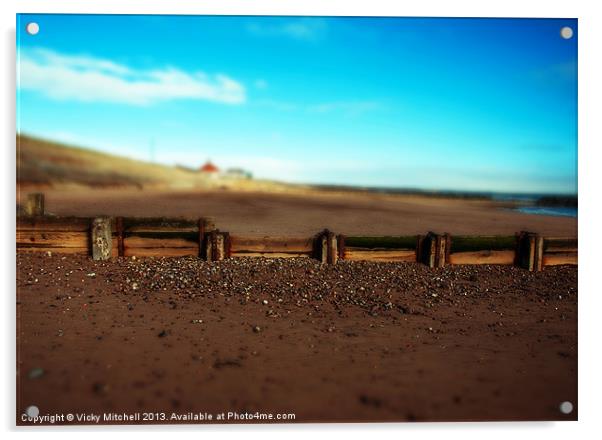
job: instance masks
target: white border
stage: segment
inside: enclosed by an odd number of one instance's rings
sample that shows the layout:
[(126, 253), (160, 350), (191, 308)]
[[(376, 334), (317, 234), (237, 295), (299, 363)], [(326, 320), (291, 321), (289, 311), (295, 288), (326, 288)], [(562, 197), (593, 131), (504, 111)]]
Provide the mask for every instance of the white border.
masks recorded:
[(37, 434), (59, 436), (71, 435), (106, 436), (108, 430), (112, 433), (144, 430), (143, 436), (163, 437), (166, 430), (176, 430), (179, 434), (199, 432), (194, 436), (205, 436), (211, 433), (232, 436), (270, 436), (304, 438), (319, 431), (329, 436), (342, 435), (353, 438), (388, 434), (403, 435), (420, 434), (435, 438), (506, 438), (518, 435), (544, 435), (548, 438), (567, 438), (572, 435), (584, 436), (600, 430), (598, 410), (601, 368), (599, 343), (600, 331), (596, 326), (602, 312), (601, 291), (596, 265), (602, 244), (595, 226), (601, 224), (598, 189), (602, 187), (600, 178), (602, 167), (600, 159), (602, 117), (596, 111), (602, 100), (600, 82), (602, 75), (599, 46), (602, 41), (602, 22), (593, 1), (551, 0), (538, 2), (521, 0), (490, 1), (464, 0), (430, 0), (399, 2), (380, 0), (290, 0), (214, 0), (196, 4), (189, 0), (107, 0), (103, 1), (43, 0), (5, 0), (1, 2), (2, 40), (2, 83), (4, 102), (0, 107), (3, 145), (2, 230), (0, 275), (5, 288), (2, 293), (4, 305), (2, 348), (7, 355), (0, 364), (4, 395), (0, 402), (1, 428), (14, 432), (14, 381), (15, 317), (14, 292), (15, 268), (14, 241), (15, 153), (14, 149), (15, 129), (14, 100), (15, 65), (14, 54), (16, 12), (47, 13), (104, 13), (272, 15), (420, 16), (509, 17), (558, 17), (579, 18), (579, 233), (580, 237), (579, 300), (579, 422), (549, 423), (410, 424), (249, 426), (200, 426), (171, 428), (153, 427), (116, 427), (93, 430), (81, 428), (55, 430), (49, 434), (40, 429), (24, 429), (26, 436)]

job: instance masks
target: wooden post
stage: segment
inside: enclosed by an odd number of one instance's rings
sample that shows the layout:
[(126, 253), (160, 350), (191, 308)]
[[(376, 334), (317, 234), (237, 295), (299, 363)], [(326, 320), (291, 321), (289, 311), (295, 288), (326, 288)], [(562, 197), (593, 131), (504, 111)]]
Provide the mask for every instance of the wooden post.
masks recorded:
[(25, 211), (26, 215), (33, 216), (43, 216), (45, 212), (44, 203), (44, 193), (32, 193), (27, 195), (25, 206)]
[(442, 267), (442, 263), (441, 265), (442, 259), (444, 262), (445, 250), (445, 242), (442, 236), (438, 234), (434, 236), (435, 242), (435, 250), (434, 267)]
[(535, 261), (534, 265), (535, 271), (541, 271), (543, 268), (543, 263), (544, 243), (544, 239), (541, 235), (536, 235), (535, 244)]
[(524, 231), (521, 231), (517, 236), (517, 241), (515, 261), (516, 265), (530, 271), (541, 271), (543, 267), (543, 237), (539, 236), (538, 234)]
[(328, 263), (328, 231), (324, 230), (318, 234), (314, 237), (314, 257), (322, 263)]
[(124, 245), (124, 232), (123, 217), (117, 217), (116, 220), (116, 231), (118, 243), (118, 256), (122, 258), (125, 254)]
[(216, 261), (222, 261), (225, 257), (225, 234), (219, 232), (219, 230), (215, 230), (210, 232), (205, 242), (205, 254), (207, 262)]
[(418, 236), (417, 243), (417, 260), (422, 263), (427, 265), (432, 268), (437, 267), (444, 267), (449, 258), (451, 240), (449, 234), (437, 234), (433, 232), (429, 232), (426, 236)]
[(327, 241), (327, 260), (328, 264), (336, 264), (338, 259), (338, 255), (336, 235), (333, 232), (327, 231), (326, 235)]
[(225, 245), (224, 234), (218, 232), (215, 237), (214, 252), (214, 260), (217, 261), (222, 261), (225, 257)]
[(320, 258), (321, 262), (326, 264), (328, 261), (328, 255), (327, 236), (323, 234), (320, 238), (320, 248), (321, 256)]
[(341, 261), (345, 259), (345, 236), (341, 234), (337, 236), (337, 241), (338, 257)]
[(205, 255), (206, 261), (211, 262), (213, 259), (213, 251), (215, 239), (214, 237), (216, 233), (215, 231), (211, 231), (205, 240)]
[(417, 235), (416, 240), (416, 262), (421, 264), (424, 260), (424, 246), (425, 236), (423, 235)]
[(435, 267), (436, 263), (436, 253), (437, 247), (436, 238), (436, 234), (429, 232), (426, 237), (425, 242), (426, 240), (426, 259), (425, 263), (431, 268)]
[(107, 217), (102, 217), (93, 219), (91, 230), (92, 252), (93, 260), (108, 260), (111, 255), (112, 244), (111, 227), (111, 219)]
[(445, 233), (444, 235), (445, 241), (445, 247), (444, 260), (444, 264), (448, 264), (450, 261), (450, 257), (452, 241), (451, 235), (449, 233)]
[(444, 267), (448, 259), (449, 253), (449, 249), (448, 242), (450, 245), (451, 241), (449, 238), (449, 234), (446, 233), (442, 235), (440, 234), (435, 234), (435, 252), (434, 267)]
[(223, 232), (224, 242), (224, 258), (231, 258), (232, 250), (232, 241), (229, 233), (225, 232), (224, 234)]
[(201, 218), (198, 221), (198, 240), (199, 252), (198, 254), (199, 258), (203, 258), (205, 243), (205, 219)]

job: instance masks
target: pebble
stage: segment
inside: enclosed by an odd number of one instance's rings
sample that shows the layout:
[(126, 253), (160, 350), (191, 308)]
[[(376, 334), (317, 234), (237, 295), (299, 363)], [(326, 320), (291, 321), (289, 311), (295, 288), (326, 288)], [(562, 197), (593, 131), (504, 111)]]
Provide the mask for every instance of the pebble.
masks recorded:
[[(312, 259), (239, 258), (210, 263), (194, 257), (162, 258), (122, 258), (117, 264), (92, 262), (87, 258), (75, 256), (54, 256), (47, 268), (40, 274), (40, 258), (47, 258), (42, 254), (35, 256), (22, 254), (17, 256), (18, 271), (24, 275), (17, 280), (18, 286), (41, 282), (49, 288), (68, 284), (81, 273), (95, 279), (89, 281), (90, 286), (102, 282), (102, 293), (124, 295), (124, 304), (130, 312), (142, 300), (146, 302), (158, 301), (166, 306), (185, 310), (191, 308), (190, 301), (201, 303), (206, 298), (222, 298), (226, 303), (233, 300), (245, 304), (253, 302), (266, 306), (266, 314), (271, 318), (286, 316), (296, 307), (307, 307), (311, 312), (322, 313), (331, 306), (342, 314), (347, 306), (356, 307), (373, 316), (425, 314), (432, 308), (449, 306), (468, 307), (475, 300), (485, 297), (494, 299), (503, 293), (497, 288), (503, 283), (505, 295), (532, 295), (533, 300), (545, 304), (549, 301), (574, 301), (577, 295), (575, 267), (552, 267), (537, 275), (517, 268), (485, 265), (479, 267), (459, 266), (431, 269), (423, 265), (376, 262), (342, 261), (335, 266), (323, 265)], [(73, 298), (79, 297), (84, 291), (78, 287), (74, 294)], [(107, 274), (96, 272), (98, 267), (108, 268)], [(59, 292), (61, 302), (72, 297)], [(97, 301), (89, 301), (91, 309)]]

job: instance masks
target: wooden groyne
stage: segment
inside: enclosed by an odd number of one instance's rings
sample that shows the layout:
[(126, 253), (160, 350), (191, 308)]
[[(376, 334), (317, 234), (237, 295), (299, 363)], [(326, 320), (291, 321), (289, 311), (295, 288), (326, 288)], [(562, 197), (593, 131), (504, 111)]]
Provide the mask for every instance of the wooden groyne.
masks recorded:
[(310, 237), (248, 237), (217, 230), (210, 219), (103, 217), (62, 217), (45, 215), (43, 195), (29, 195), (23, 213), (17, 217), (16, 243), (18, 252), (47, 252), (88, 255), (98, 260), (121, 256), (160, 257), (195, 256), (210, 261), (218, 261), (228, 258), (253, 257), (282, 258), (314, 258), (326, 264), (336, 264), (338, 260), (387, 262), (418, 262), (434, 268), (447, 265), (488, 264), (513, 265), (536, 272), (547, 266), (578, 263), (578, 243), (576, 238), (564, 237), (545, 237), (533, 232), (522, 231), (510, 236), (456, 236), (432, 232), (422, 235), (400, 236), (344, 236), (325, 229)]

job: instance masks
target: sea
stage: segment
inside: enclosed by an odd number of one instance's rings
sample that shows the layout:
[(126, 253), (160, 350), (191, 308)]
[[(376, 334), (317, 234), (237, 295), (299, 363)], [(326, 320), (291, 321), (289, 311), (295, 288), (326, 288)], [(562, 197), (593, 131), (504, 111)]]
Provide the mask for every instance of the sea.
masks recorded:
[(578, 217), (578, 207), (554, 206), (541, 206), (537, 205), (537, 200), (545, 195), (504, 194), (491, 194), (492, 200), (501, 201), (511, 201), (520, 202), (522, 205), (511, 210), (528, 214), (565, 217)]
[(578, 214), (578, 209), (574, 207), (554, 207), (532, 206), (524, 206), (513, 209), (513, 210), (524, 213), (531, 214), (552, 216), (571, 217), (577, 218)]

